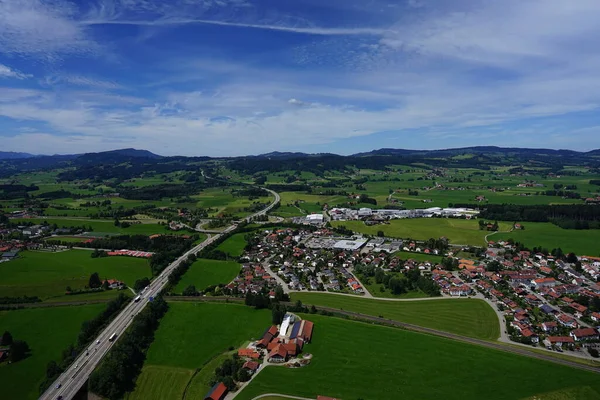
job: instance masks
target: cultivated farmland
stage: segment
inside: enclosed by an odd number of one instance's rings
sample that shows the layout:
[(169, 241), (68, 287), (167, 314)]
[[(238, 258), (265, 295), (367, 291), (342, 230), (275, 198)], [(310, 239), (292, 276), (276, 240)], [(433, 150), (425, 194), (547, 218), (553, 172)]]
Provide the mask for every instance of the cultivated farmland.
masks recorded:
[[(430, 238), (434, 238), (447, 237), (452, 244), (470, 245), (481, 246), (485, 245), (484, 237), (491, 232), (479, 230), (478, 221), (474, 220), (451, 219), (441, 218), (416, 218), (414, 219), (403, 219), (393, 220), (388, 224), (368, 226), (361, 221), (338, 221), (331, 223), (335, 226), (344, 226), (356, 232), (374, 235), (379, 231), (383, 231), (385, 235), (389, 237), (408, 238), (419, 240), (426, 240)], [(508, 223), (499, 223), (499, 227), (501, 231), (508, 231), (513, 224)]]
[(232, 281), (237, 275), (240, 270), (240, 264), (234, 261), (224, 261), (205, 259), (199, 259), (193, 263), (175, 288), (175, 292), (180, 293), (190, 285), (194, 285), (197, 290), (203, 290), (209, 286), (221, 284), (226, 284)]
[(2, 390), (1, 399), (38, 399), (38, 386), (44, 378), (47, 363), (53, 360), (59, 361), (63, 350), (71, 343), (75, 343), (83, 321), (91, 319), (97, 315), (106, 307), (103, 303), (94, 305), (44, 308), (35, 308), (10, 311), (0, 311), (0, 329), (3, 333), (6, 329), (12, 334), (13, 338), (26, 341), (31, 349), (31, 356), (14, 364), (0, 363), (0, 386)]
[(408, 331), (317, 315), (309, 315), (310, 319), (316, 323), (312, 344), (305, 347), (305, 351), (313, 354), (313, 360), (307, 367), (296, 369), (276, 367), (266, 367), (237, 398), (241, 400), (249, 400), (263, 393), (277, 393), (312, 398), (322, 395), (345, 399), (435, 399), (440, 398), (452, 400), (489, 399), (493, 400), (520, 399), (552, 391), (574, 388), (581, 388), (586, 397), (574, 397), (582, 400), (600, 398), (600, 381), (597, 374), (582, 371), (546, 362), (489, 349)]
[[(206, 363), (226, 352), (230, 347), (237, 348), (247, 341), (258, 338), (269, 325), (272, 319), (269, 310), (258, 310), (237, 304), (227, 304), (183, 302), (169, 302), (170, 309), (162, 320), (153, 342), (148, 352), (145, 368), (137, 381), (136, 390), (130, 395), (130, 399), (180, 400), (185, 386), (183, 383), (184, 377), (189, 375), (188, 381), (196, 370), (204, 367)], [(203, 374), (204, 379), (194, 379), (188, 390), (203, 396), (207, 379), (211, 379), (215, 366), (210, 364), (211, 371)], [(161, 378), (157, 381), (158, 372), (176, 377), (174, 383)], [(180, 390), (175, 390), (170, 386), (176, 386)]]
[(91, 251), (85, 250), (69, 250), (55, 253), (50, 252), (32, 251), (21, 252), (19, 258), (13, 261), (0, 264), (0, 275), (2, 279), (0, 283), (0, 296), (8, 296), (13, 297), (26, 295), (31, 296), (37, 296), (43, 299), (64, 295), (67, 285), (74, 289), (82, 289), (87, 285), (91, 274), (97, 271), (101, 279), (115, 279), (123, 281), (128, 285), (132, 286), (136, 280), (145, 276), (150, 277), (151, 271), (147, 260), (128, 257), (117, 257), (91, 258)]
[(497, 316), (488, 304), (481, 300), (475, 299), (455, 299), (402, 302), (383, 301), (321, 293), (292, 293), (292, 301), (299, 300), (308, 305), (324, 306), (375, 316), (383, 316), (384, 318), (418, 325), (471, 337), (482, 339), (496, 340), (500, 334)]

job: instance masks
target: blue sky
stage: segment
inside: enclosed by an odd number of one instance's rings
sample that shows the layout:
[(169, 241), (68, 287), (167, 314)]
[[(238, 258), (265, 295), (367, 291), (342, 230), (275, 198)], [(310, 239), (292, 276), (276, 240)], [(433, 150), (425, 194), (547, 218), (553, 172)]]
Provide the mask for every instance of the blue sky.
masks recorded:
[(385, 147), (423, 149), (486, 145), (556, 148), (588, 150), (600, 147), (600, 1), (596, 0), (460, 0), (444, 1), (404, 0), (390, 1), (368, 0), (115, 0), (0, 0), (0, 150), (52, 154), (76, 153), (129, 147), (144, 148), (160, 154), (227, 156), (283, 151), (329, 152), (347, 154)]

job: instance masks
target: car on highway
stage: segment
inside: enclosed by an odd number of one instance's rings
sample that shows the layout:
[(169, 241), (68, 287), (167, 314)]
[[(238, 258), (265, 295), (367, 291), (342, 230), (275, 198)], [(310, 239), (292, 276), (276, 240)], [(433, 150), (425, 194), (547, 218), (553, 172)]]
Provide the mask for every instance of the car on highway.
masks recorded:
[(99, 344), (100, 342), (100, 340), (97, 340), (96, 343)]
[(60, 383), (56, 385), (55, 388), (58, 389), (62, 387), (62, 383), (61, 385)]
[(78, 364), (74, 364), (76, 365), (72, 368), (74, 369), (77, 369), (78, 368)]

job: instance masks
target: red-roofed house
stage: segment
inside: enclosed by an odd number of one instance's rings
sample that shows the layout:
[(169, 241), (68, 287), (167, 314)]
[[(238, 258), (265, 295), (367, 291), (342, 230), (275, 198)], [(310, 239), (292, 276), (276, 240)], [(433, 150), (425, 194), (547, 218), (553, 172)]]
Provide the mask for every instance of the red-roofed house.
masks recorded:
[(591, 317), (592, 320), (596, 322), (600, 322), (600, 313), (596, 312), (593, 312), (590, 317)]
[(227, 387), (224, 385), (225, 384), (221, 382), (214, 385), (204, 398), (204, 400), (223, 400), (228, 391)]
[(253, 373), (257, 371), (258, 370), (260, 365), (258, 362), (252, 361), (246, 361), (243, 365), (242, 369), (243, 368), (245, 368), (247, 369)]
[(593, 328), (579, 328), (581, 329), (576, 329), (571, 332), (570, 334), (576, 341), (587, 340), (597, 340), (600, 338), (599, 334), (597, 330)]
[(271, 362), (275, 363), (279, 363), (287, 361), (288, 355), (287, 351), (281, 344), (277, 346), (269, 353), (268, 357), (268, 361)]
[(260, 353), (252, 349), (248, 348), (238, 349), (238, 356), (242, 357), (246, 357), (254, 359), (256, 359), (260, 358)]

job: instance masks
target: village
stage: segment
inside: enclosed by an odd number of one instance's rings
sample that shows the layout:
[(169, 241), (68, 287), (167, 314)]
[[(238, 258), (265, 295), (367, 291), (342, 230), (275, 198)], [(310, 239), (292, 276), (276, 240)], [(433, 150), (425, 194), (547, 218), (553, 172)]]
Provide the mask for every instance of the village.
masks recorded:
[[(555, 351), (591, 349), (586, 353), (579, 351), (583, 357), (594, 356), (600, 344), (599, 330), (600, 324), (600, 284), (596, 282), (600, 274), (600, 258), (580, 256), (566, 262), (551, 255), (520, 250), (510, 242), (492, 242), (479, 259), (465, 258), (454, 256), (459, 249), (453, 248), (439, 249), (426, 246), (434, 241), (417, 243), (379, 237), (372, 238), (360, 236), (344, 237), (324, 227), (314, 231), (288, 228), (258, 233), (259, 240), (239, 259), (242, 263), (241, 272), (225, 289), (225, 293), (240, 296), (249, 293), (268, 293), (273, 299), (277, 287), (281, 287), (285, 293), (304, 291), (320, 291), (374, 297), (362, 283), (365, 277), (358, 273), (368, 268), (394, 274), (407, 274), (413, 272), (434, 282), (442, 297), (477, 297), (486, 300), (498, 314), (503, 340), (529, 345), (539, 345)], [(411, 253), (444, 257), (441, 262), (416, 261), (406, 254)], [(404, 260), (394, 254), (402, 250)]]

